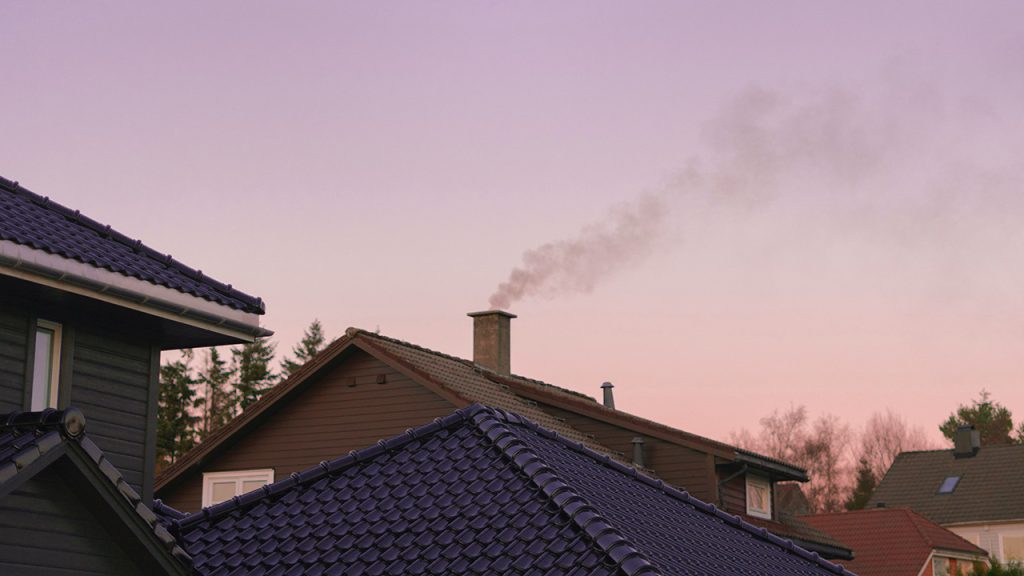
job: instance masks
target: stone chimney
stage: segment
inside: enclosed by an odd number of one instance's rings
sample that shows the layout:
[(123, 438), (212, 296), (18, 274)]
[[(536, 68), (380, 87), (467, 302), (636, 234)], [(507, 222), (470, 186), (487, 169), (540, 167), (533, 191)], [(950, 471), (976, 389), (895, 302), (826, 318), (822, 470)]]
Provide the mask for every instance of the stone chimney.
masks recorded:
[(473, 362), (502, 375), (510, 375), (510, 322), (516, 315), (500, 310), (489, 310), (467, 314), (474, 320), (473, 340), (474, 344)]
[(965, 425), (957, 428), (954, 437), (954, 458), (969, 458), (975, 456), (980, 449), (980, 432), (972, 425)]

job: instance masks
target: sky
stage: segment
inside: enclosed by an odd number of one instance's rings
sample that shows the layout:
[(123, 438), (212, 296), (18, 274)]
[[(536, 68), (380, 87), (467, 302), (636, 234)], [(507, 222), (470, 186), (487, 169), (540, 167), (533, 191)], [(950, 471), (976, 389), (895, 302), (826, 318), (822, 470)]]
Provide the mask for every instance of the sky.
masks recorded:
[(0, 173), (267, 302), (263, 325), (274, 331), (279, 353), (288, 352), (314, 317), (336, 338), (352, 325), (467, 358), (472, 356), (471, 321), (464, 314), (498, 305), (513, 312), (512, 371), (599, 397), (601, 381), (614, 382), (618, 408), (723, 441), (773, 410), (805, 404), (812, 415), (833, 414), (857, 428), (874, 412), (892, 409), (939, 441), (937, 424), (984, 389), (1024, 419), (1024, 106), (1024, 4), (1017, 2), (394, 2), (0, 2)]

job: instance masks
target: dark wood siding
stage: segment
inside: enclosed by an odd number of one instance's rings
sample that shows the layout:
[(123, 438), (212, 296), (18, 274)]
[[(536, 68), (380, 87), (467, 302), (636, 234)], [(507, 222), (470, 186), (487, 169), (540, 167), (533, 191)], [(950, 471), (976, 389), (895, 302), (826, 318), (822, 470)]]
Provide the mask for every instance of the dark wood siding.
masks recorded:
[(599, 443), (630, 458), (633, 450), (632, 439), (638, 436), (644, 436), (645, 467), (652, 469), (660, 479), (688, 491), (697, 498), (713, 502), (716, 496), (716, 488), (708, 454), (672, 443), (640, 434), (630, 430), (545, 404), (539, 404), (545, 411), (564, 420), (570, 425), (584, 433), (592, 435)]
[(85, 505), (76, 489), (55, 467), (51, 467), (26, 483), (3, 499), (3, 504), (0, 508), (0, 574), (9, 575), (30, 574), (44, 576), (66, 576), (70, 574), (101, 575), (125, 575), (147, 573), (133, 563), (125, 551), (97, 518), (96, 512)]
[(133, 339), (78, 326), (75, 332), (71, 386), (70, 404), (83, 410), (87, 420), (87, 432), (123, 475), (128, 483), (145, 497), (144, 483), (151, 491), (150, 482), (144, 478), (152, 475), (151, 466), (146, 464), (146, 445), (156, 439), (146, 437), (151, 434), (148, 420), (152, 417), (149, 408), (153, 355), (150, 346)]
[(746, 480), (745, 475), (741, 474), (736, 477), (731, 479), (722, 486), (722, 507), (728, 512), (732, 514), (746, 514)]
[[(450, 414), (456, 407), (392, 368), (360, 350), (352, 350), (347, 357), (317, 380), (310, 383), (277, 411), (217, 454), (203, 468), (203, 472), (229, 471), (274, 468), (276, 480), (346, 454), (352, 450), (367, 447), (382, 439), (398, 435), (408, 429)], [(180, 481), (156, 495), (166, 503), (183, 511), (194, 512), (200, 509), (202, 498), (202, 472), (189, 472)], [(384, 384), (377, 383), (382, 376)]]
[(0, 306), (0, 414), (22, 409), (24, 400), (24, 390), (27, 367), (26, 363), (28, 351), (29, 317), (26, 313), (10, 308)]

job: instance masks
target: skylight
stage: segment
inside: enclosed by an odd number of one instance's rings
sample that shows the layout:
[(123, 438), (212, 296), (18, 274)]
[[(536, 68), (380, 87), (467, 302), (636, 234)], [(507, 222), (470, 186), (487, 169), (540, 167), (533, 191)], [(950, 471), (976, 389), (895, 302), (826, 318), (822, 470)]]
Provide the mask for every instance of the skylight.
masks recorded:
[(945, 478), (939, 489), (939, 494), (945, 494), (952, 493), (955, 489), (960, 479), (960, 476), (950, 476)]

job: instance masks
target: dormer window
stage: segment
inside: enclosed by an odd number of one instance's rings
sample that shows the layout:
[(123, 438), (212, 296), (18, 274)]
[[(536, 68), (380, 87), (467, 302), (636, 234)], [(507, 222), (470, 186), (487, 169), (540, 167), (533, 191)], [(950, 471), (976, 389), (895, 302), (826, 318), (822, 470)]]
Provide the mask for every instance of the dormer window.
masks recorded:
[(939, 489), (939, 494), (948, 494), (953, 492), (958, 484), (960, 477), (958, 476), (950, 476), (945, 478), (941, 485)]
[(746, 502), (747, 514), (751, 516), (767, 519), (772, 519), (771, 487), (768, 479), (763, 477), (750, 474), (746, 474)]
[(57, 323), (45, 320), (38, 320), (35, 328), (34, 351), (30, 410), (39, 411), (49, 408), (57, 408), (58, 387), (60, 367), (61, 325)]

